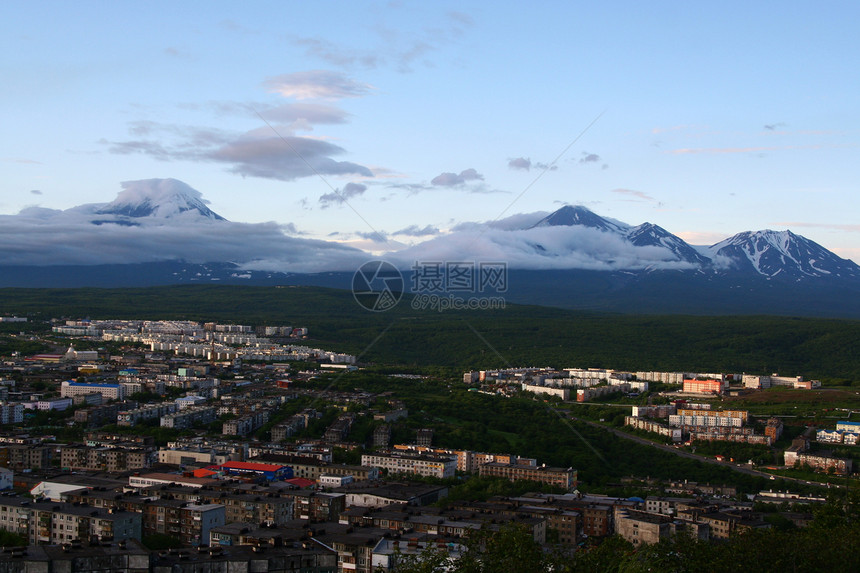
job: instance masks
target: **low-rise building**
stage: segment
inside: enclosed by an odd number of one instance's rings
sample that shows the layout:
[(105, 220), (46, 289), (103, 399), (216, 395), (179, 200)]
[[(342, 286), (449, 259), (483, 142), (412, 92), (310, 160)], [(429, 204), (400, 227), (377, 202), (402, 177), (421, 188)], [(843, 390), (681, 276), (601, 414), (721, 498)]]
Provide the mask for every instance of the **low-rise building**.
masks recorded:
[(270, 464), (255, 462), (228, 461), (220, 465), (219, 468), (226, 473), (232, 475), (249, 476), (262, 477), (270, 481), (288, 479), (293, 477), (293, 471), (290, 467), (278, 464)]

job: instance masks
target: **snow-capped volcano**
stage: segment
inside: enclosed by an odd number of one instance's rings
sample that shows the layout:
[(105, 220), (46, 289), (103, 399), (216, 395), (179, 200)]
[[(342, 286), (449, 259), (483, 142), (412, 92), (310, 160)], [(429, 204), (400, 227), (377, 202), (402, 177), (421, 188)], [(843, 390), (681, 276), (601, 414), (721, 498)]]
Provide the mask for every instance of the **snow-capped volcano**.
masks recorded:
[(566, 226), (580, 226), (587, 227), (609, 232), (624, 232), (630, 227), (627, 224), (599, 216), (587, 208), (582, 206), (574, 206), (566, 205), (542, 219), (532, 226), (532, 228)]
[(185, 213), (194, 213), (211, 220), (226, 220), (207, 207), (200, 192), (179, 180), (173, 179), (148, 179), (136, 181), (128, 181), (121, 184), (123, 189), (114, 201), (98, 209), (96, 213), (100, 215), (116, 215), (124, 217), (139, 218), (145, 217), (168, 218)]
[[(693, 246), (652, 222), (636, 226), (600, 216), (581, 206), (565, 206), (554, 212), (521, 213), (499, 221), (466, 223), (424, 242), (380, 255), (406, 273), (422, 266), (455, 261), (502, 264), (509, 274), (507, 295), (511, 302), (626, 312), (765, 313), (860, 317), (860, 265), (840, 258), (814, 242), (787, 231), (744, 232), (711, 246)], [(82, 205), (64, 210), (30, 207), (15, 215), (0, 215), (0, 286), (131, 286), (209, 282), (256, 284), (310, 284), (349, 289), (356, 269), (368, 261), (371, 254), (336, 242), (296, 237), (290, 224), (229, 222), (208, 208), (200, 192), (175, 179), (152, 179), (125, 183), (114, 202)]]
[(607, 233), (635, 247), (655, 247), (661, 250), (668, 250), (666, 260), (674, 260), (696, 266), (710, 266), (710, 259), (678, 237), (658, 226), (647, 222), (634, 227), (626, 223), (597, 215), (587, 208), (582, 206), (565, 206), (547, 216), (531, 227), (533, 229), (548, 227), (568, 227), (593, 229)]
[(798, 278), (831, 276), (836, 277), (860, 277), (860, 266), (849, 260), (842, 259), (817, 243), (788, 231), (763, 230), (754, 232), (749, 231), (740, 233), (713, 245), (708, 249), (713, 259), (729, 260), (730, 266), (737, 270), (753, 270), (768, 277), (785, 276)]

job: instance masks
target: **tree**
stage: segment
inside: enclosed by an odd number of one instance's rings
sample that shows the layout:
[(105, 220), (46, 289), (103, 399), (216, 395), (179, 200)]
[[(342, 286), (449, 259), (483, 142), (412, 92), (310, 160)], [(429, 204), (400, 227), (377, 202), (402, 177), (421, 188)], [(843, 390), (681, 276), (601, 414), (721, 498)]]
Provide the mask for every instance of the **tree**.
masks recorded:
[(142, 543), (148, 550), (162, 550), (182, 547), (182, 543), (179, 538), (166, 534), (157, 533), (151, 535), (143, 536)]
[(0, 546), (4, 547), (21, 546), (28, 546), (28, 541), (26, 537), (20, 534), (8, 531), (4, 529), (0, 529)]

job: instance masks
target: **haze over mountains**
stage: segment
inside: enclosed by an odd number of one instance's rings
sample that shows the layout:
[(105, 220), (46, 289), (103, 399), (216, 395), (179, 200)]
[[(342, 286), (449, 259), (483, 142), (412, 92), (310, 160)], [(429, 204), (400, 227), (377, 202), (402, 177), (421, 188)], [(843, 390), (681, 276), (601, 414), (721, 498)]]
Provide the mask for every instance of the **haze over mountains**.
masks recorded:
[(818, 244), (790, 231), (751, 231), (737, 234), (711, 246), (694, 246), (653, 223), (633, 225), (600, 216), (582, 206), (565, 206), (550, 214), (520, 214), (497, 222), (464, 224), (422, 243), (378, 256), (338, 243), (301, 237), (292, 226), (274, 223), (252, 224), (231, 222), (209, 209), (201, 193), (174, 178), (124, 182), (122, 191), (111, 203), (84, 205), (63, 211), (33, 207), (14, 215), (0, 216), (0, 286), (134, 286), (209, 281), (267, 284), (316, 284), (349, 288), (349, 278), (363, 262), (382, 257), (407, 272), (416, 262), (447, 261), (504, 262), (507, 266), (510, 286), (506, 297), (511, 301), (630, 312), (673, 312), (696, 313), (748, 312), (860, 316), (860, 265), (839, 257)]

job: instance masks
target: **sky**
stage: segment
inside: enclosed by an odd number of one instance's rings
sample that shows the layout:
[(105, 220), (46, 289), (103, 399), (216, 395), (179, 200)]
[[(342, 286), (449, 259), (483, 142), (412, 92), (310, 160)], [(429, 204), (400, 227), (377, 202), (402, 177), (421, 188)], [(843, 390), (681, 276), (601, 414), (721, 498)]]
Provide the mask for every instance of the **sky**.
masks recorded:
[(321, 239), (380, 251), (408, 246), (470, 225), (578, 205), (630, 224), (655, 223), (696, 245), (709, 245), (743, 230), (792, 230), (847, 258), (860, 262), (860, 160), (860, 70), (855, 59), (860, 50), (860, 4), (853, 2), (546, 2), (540, 3), (440, 2), (15, 2), (0, 3), (0, 102), (5, 110), (0, 141), (0, 216), (113, 201), (126, 181), (173, 177), (200, 192), (212, 210), (236, 223), (266, 223), (266, 233), (286, 233), (290, 238)]

